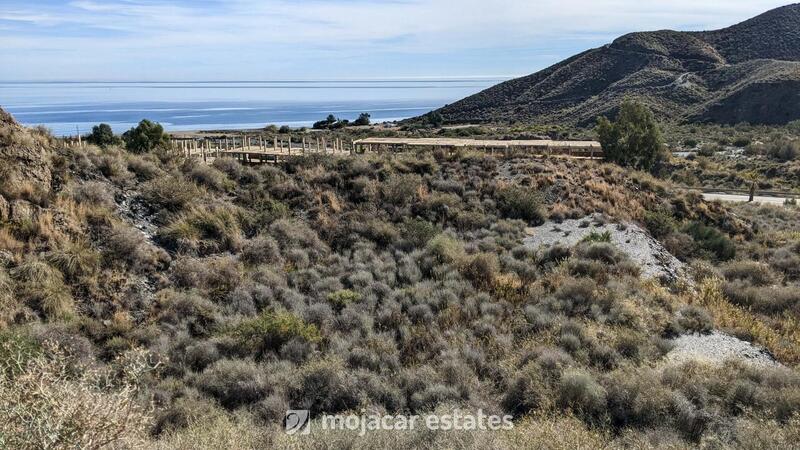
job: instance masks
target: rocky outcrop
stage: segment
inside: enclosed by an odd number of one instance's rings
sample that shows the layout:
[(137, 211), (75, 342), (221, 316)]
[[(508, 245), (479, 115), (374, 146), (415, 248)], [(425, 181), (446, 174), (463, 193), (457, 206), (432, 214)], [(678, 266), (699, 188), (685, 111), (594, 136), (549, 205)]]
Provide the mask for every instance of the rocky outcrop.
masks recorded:
[(49, 141), (49, 137), (34, 133), (18, 124), (8, 113), (0, 109), (0, 194), (4, 195), (8, 201), (19, 198), (25, 198), (31, 200), (37, 200), (50, 191), (52, 182), (52, 149)]
[(670, 282), (682, 281), (688, 284), (692, 282), (685, 269), (685, 265), (671, 254), (645, 230), (633, 223), (616, 224), (607, 222), (601, 215), (596, 214), (582, 219), (574, 219), (566, 220), (560, 223), (548, 222), (538, 227), (527, 229), (529, 237), (524, 240), (524, 245), (535, 249), (557, 245), (571, 247), (577, 244), (593, 233), (601, 234), (608, 233), (609, 242), (626, 254), (641, 268), (642, 277), (660, 279)]

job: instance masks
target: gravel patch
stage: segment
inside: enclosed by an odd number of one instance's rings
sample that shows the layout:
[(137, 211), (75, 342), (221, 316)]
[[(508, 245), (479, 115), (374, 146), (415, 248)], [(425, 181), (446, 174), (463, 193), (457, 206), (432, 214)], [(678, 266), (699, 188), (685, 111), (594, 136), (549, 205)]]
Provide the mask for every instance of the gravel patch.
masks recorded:
[(666, 355), (666, 359), (671, 362), (680, 363), (692, 360), (698, 360), (718, 364), (728, 359), (737, 359), (761, 367), (776, 367), (781, 366), (766, 349), (735, 337), (718, 331), (703, 335), (697, 334), (683, 335), (670, 341), (674, 348)]
[(576, 245), (592, 232), (601, 233), (608, 232), (610, 236), (610, 242), (636, 262), (640, 264), (642, 276), (647, 278), (664, 279), (670, 282), (683, 280), (691, 284), (691, 280), (685, 269), (685, 265), (671, 254), (645, 230), (633, 223), (607, 223), (599, 213), (580, 219), (572, 219), (557, 223), (550, 221), (540, 226), (526, 229), (529, 235), (522, 243), (531, 248), (549, 247), (558, 244), (569, 247)]

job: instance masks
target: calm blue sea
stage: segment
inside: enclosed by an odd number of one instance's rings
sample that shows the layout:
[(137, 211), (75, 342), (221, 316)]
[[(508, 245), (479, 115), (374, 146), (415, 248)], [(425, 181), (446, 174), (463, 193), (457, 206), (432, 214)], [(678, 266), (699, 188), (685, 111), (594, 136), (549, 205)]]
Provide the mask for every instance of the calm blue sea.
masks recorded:
[(311, 81), (171, 82), (0, 82), (0, 105), (26, 125), (46, 125), (57, 135), (75, 135), (77, 130), (84, 134), (99, 122), (109, 123), (117, 132), (123, 132), (144, 118), (160, 122), (170, 131), (221, 129), (257, 128), (270, 124), (297, 126), (307, 126), (332, 114), (344, 119), (354, 119), (362, 112), (370, 113), (374, 122), (395, 120), (417, 116), (503, 81), (503, 79), (460, 79)]

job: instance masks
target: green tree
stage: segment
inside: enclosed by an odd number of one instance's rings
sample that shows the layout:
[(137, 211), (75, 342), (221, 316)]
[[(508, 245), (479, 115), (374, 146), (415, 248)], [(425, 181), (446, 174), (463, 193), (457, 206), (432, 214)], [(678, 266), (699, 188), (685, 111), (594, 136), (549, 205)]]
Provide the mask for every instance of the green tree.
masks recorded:
[(124, 133), (122, 137), (126, 145), (127, 150), (134, 153), (143, 153), (148, 152), (160, 147), (165, 148), (169, 146), (169, 136), (164, 133), (164, 129), (160, 124), (144, 119), (135, 127)]
[(94, 126), (90, 135), (86, 137), (87, 142), (94, 144), (103, 148), (113, 145), (119, 144), (121, 142), (119, 138), (115, 136), (111, 127), (108, 124), (102, 123), (101, 124)]
[(327, 129), (331, 128), (334, 124), (338, 122), (338, 120), (333, 114), (329, 114), (325, 120), (316, 122), (312, 125), (314, 129)]
[(425, 115), (425, 121), (428, 126), (435, 128), (441, 127), (444, 123), (444, 119), (440, 112), (432, 111)]
[(358, 118), (358, 119), (355, 120), (354, 125), (359, 126), (363, 126), (370, 125), (371, 121), (370, 122), (371, 117), (369, 113), (361, 113)]
[(604, 117), (599, 117), (596, 130), (607, 160), (612, 161), (620, 165), (639, 169), (650, 170), (664, 157), (663, 142), (660, 130), (652, 112), (648, 107), (641, 103), (630, 100), (625, 100), (620, 107), (617, 119), (614, 123)]

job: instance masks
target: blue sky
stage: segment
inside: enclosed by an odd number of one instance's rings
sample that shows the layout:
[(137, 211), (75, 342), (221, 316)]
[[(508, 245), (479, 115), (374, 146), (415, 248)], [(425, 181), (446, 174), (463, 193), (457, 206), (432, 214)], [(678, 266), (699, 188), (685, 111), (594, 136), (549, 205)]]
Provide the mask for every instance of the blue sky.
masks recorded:
[(677, 0), (661, 1), (639, 0), (311, 0), (180, 0), (72, 0), (0, 0), (0, 80), (36, 81), (43, 80), (231, 80), (412, 78), (419, 77), (491, 77), (529, 74), (580, 51), (607, 43), (617, 36), (631, 31), (661, 29), (697, 30), (724, 27), (786, 3), (782, 1), (754, 0)]

